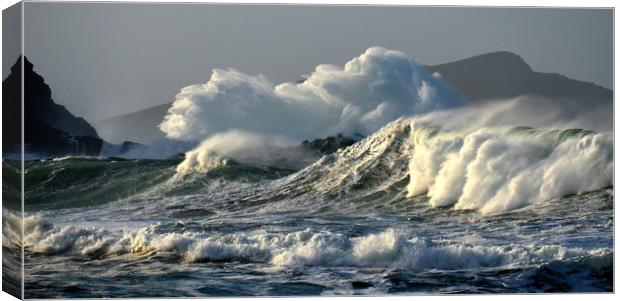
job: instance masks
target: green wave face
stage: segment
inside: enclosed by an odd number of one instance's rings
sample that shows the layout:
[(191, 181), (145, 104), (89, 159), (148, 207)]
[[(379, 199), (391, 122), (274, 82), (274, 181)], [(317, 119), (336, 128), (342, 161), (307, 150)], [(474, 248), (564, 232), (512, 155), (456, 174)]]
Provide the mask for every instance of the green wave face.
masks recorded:
[[(25, 211), (50, 210), (100, 205), (132, 197), (139, 198), (153, 192), (159, 196), (171, 196), (188, 195), (207, 192), (208, 188), (205, 184), (212, 181), (231, 181), (254, 182), (273, 179), (288, 175), (291, 171), (283, 169), (232, 164), (212, 169), (206, 173), (199, 173), (182, 176), (176, 175), (175, 168), (181, 161), (177, 159), (159, 160), (142, 159), (132, 160), (116, 158), (105, 159), (87, 158), (68, 158), (64, 159), (39, 161), (27, 161), (25, 165)], [(6, 188), (15, 198), (15, 204), (19, 206), (19, 161), (6, 161), (3, 168), (5, 177), (9, 179), (6, 183), (18, 183), (14, 185), (7, 185), (16, 189)]]
[(3, 207), (13, 210), (20, 210), (21, 206), (21, 199), (20, 195), (21, 191), (21, 178), (20, 171), (21, 167), (19, 161), (3, 160), (2, 165), (2, 187), (3, 203)]
[[(151, 160), (147, 159), (130, 160), (117, 158), (102, 159), (90, 158), (69, 158), (38, 161), (25, 161), (25, 210), (30, 212), (100, 205), (120, 200), (195, 195), (206, 195), (215, 192), (210, 184), (220, 182), (229, 187), (234, 187), (236, 182), (262, 184), (273, 192), (266, 197), (271, 201), (282, 199), (293, 199), (304, 196), (308, 199), (339, 199), (338, 204), (353, 203), (358, 207), (368, 203), (383, 203), (385, 199), (405, 201), (403, 190), (410, 178), (408, 165), (419, 148), (429, 142), (442, 139), (442, 128), (435, 126), (409, 127), (407, 122), (395, 122), (376, 134), (336, 154), (329, 155), (298, 172), (271, 167), (240, 164), (233, 161), (204, 172), (180, 174), (174, 170), (184, 159)], [(498, 137), (518, 137), (539, 142), (548, 156), (559, 145), (568, 140), (593, 135), (593, 131), (578, 129), (544, 130), (526, 127), (498, 129)], [(19, 205), (19, 161), (5, 161), (3, 165), (5, 184), (4, 189), (10, 203)], [(282, 181), (271, 182), (281, 177)]]
[(60, 160), (36, 161), (28, 161), (25, 165), (25, 211), (33, 211), (97, 205), (115, 201), (147, 190), (163, 182), (174, 174), (174, 168), (178, 162), (173, 160), (130, 160), (114, 159), (102, 160), (91, 158), (69, 158)]
[(524, 126), (520, 126), (509, 129), (508, 134), (512, 134), (519, 135), (526, 137), (538, 138), (546, 142), (549, 147), (554, 147), (563, 142), (569, 139), (574, 138), (579, 138), (596, 133), (590, 130), (577, 128), (565, 129), (543, 130)]

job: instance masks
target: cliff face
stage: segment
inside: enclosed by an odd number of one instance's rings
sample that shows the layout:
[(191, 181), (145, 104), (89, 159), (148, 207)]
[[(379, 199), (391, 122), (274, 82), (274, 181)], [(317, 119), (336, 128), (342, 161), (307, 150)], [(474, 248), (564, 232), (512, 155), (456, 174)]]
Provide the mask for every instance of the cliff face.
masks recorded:
[[(83, 118), (76, 117), (67, 110), (64, 106), (55, 104), (51, 96), (51, 90), (42, 77), (34, 71), (33, 66), (26, 58), (24, 64), (24, 136), (25, 152), (47, 156), (82, 155), (95, 156), (99, 154), (103, 141), (99, 137), (95, 129)], [(21, 58), (11, 67), (11, 73), (3, 82), (3, 152), (7, 153), (19, 151), (21, 136), (19, 128), (21, 123)]]
[(20, 59), (11, 69), (11, 74), (3, 81), (2, 100), (2, 134), (3, 154), (10, 154), (20, 152), (21, 130), (22, 119), (21, 112), (21, 76)]

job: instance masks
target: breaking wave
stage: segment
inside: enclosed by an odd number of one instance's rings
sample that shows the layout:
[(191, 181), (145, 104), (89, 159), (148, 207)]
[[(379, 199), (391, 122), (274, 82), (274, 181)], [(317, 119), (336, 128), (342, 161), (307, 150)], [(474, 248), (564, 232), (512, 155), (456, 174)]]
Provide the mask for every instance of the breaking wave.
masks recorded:
[(169, 138), (203, 140), (215, 134), (236, 130), (255, 134), (285, 137), (292, 139), (305, 139), (328, 136), (338, 133), (368, 135), (400, 116), (418, 114), (444, 108), (454, 107), (463, 104), (463, 100), (455, 96), (437, 75), (432, 74), (423, 66), (416, 63), (403, 52), (372, 46), (363, 53), (347, 62), (343, 67), (332, 65), (318, 65), (312, 74), (301, 83), (284, 83), (275, 85), (262, 75), (253, 76), (231, 69), (215, 69), (208, 82), (204, 84), (187, 86), (180, 91), (160, 126)]
[(455, 209), (474, 209), (486, 213), (503, 212), (559, 197), (605, 188), (613, 185), (613, 139), (611, 134), (602, 134), (578, 129), (556, 130), (537, 130), (529, 128), (517, 128), (501, 129), (486, 128), (466, 134), (447, 132), (429, 133), (425, 131), (414, 133), (415, 150), (409, 165), (411, 182), (408, 187), (408, 196), (414, 196), (426, 193), (432, 206), (454, 205)]
[(156, 225), (133, 231), (114, 231), (90, 227), (63, 226), (55, 227), (36, 216), (28, 216), (25, 221), (25, 249), (33, 254), (68, 255), (90, 258), (104, 258), (118, 256), (128, 256), (137, 258), (150, 255), (167, 256), (183, 262), (245, 262), (264, 263), (276, 267), (331, 266), (380, 267), (411, 269), (430, 269), (507, 268), (540, 264), (560, 260), (566, 260), (591, 256), (605, 256), (612, 251), (603, 248), (595, 249), (568, 248), (559, 245), (529, 244), (494, 246), (470, 244), (459, 242), (434, 241), (418, 237), (408, 231), (390, 228), (381, 232), (351, 237), (335, 232), (309, 229), (285, 233), (268, 233), (264, 231), (240, 232), (230, 234), (186, 231), (180, 232), (161, 232)]
[[(27, 193), (29, 209), (64, 208), (99, 205), (120, 200), (149, 198), (153, 196), (193, 195), (206, 193), (214, 199), (220, 192), (224, 199), (232, 193), (243, 202), (262, 204), (278, 202), (281, 208), (307, 207), (318, 208), (331, 204), (347, 205), (369, 200), (379, 203), (386, 200), (381, 195), (395, 199), (402, 203), (423, 201), (432, 207), (449, 207), (459, 210), (475, 210), (485, 214), (503, 213), (569, 195), (599, 190), (613, 186), (613, 139), (610, 133), (600, 133), (579, 129), (550, 130), (521, 127), (487, 127), (472, 131), (454, 131), (414, 118), (403, 118), (389, 124), (374, 134), (346, 148), (325, 156), (299, 171), (239, 162), (222, 157), (201, 156), (170, 160), (138, 160), (71, 158), (59, 161), (28, 162), (26, 180), (30, 188)], [(268, 205), (260, 210), (270, 210)]]
[[(53, 289), (83, 297), (110, 295), (110, 283), (90, 280), (91, 272), (114, 276), (115, 287), (134, 297), (136, 278), (159, 295), (175, 294), (180, 278), (185, 283), (193, 282), (196, 295), (227, 295), (252, 287), (241, 294), (304, 293), (338, 292), (355, 293), (423, 291), (440, 292), (466, 292), (613, 291), (613, 188), (613, 158), (612, 115), (605, 105), (592, 109), (588, 103), (523, 96), (483, 105), (462, 107), (436, 74), (430, 74), (400, 52), (373, 47), (342, 67), (321, 65), (303, 82), (274, 85), (262, 76), (250, 76), (234, 70), (215, 70), (208, 83), (183, 88), (161, 126), (170, 138), (193, 140), (179, 145), (167, 143), (126, 156), (156, 154), (159, 159), (87, 158), (66, 158), (24, 161), (25, 219), (21, 217), (20, 162), (3, 160), (3, 189), (6, 205), (3, 211), (3, 246), (17, 270), (22, 267), (19, 254), (24, 247), (25, 268), (35, 296), (48, 296)], [(333, 153), (302, 149), (299, 140), (338, 134), (361, 134)], [(58, 281), (58, 273), (66, 274), (91, 291), (65, 290), (67, 281)], [(190, 145), (198, 146), (181, 157), (164, 155)], [(136, 271), (156, 278), (123, 277)], [(217, 290), (205, 286), (204, 279), (221, 281), (210, 284)]]
[(400, 189), (409, 198), (425, 196), (432, 207), (451, 206), (455, 209), (477, 210), (484, 214), (501, 213), (563, 196), (602, 189), (613, 185), (613, 139), (610, 133), (598, 133), (582, 129), (542, 130), (524, 127), (489, 127), (470, 132), (449, 131), (413, 118), (396, 120), (371, 136), (343, 150), (323, 158), (314, 164), (286, 178), (277, 185), (278, 190), (290, 190), (293, 195), (302, 189), (294, 187), (306, 187), (306, 193), (316, 195), (336, 193), (343, 199), (380, 192), (392, 188)]

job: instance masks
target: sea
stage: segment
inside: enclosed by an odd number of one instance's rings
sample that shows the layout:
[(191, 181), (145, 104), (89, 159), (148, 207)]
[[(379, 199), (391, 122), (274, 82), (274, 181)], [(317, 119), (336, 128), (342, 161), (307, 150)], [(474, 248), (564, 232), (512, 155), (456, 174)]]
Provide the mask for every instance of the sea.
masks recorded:
[(66, 157), (24, 161), (25, 193), (24, 197), (23, 244), (21, 234), (20, 161), (3, 160), (3, 240), (5, 289), (18, 289), (21, 284), (19, 254), (24, 248), (24, 292), (26, 298), (68, 298), (258, 296), (378, 295), (589, 292), (613, 292), (614, 240), (613, 135), (578, 129), (538, 129), (522, 127), (496, 127), (467, 132), (449, 131), (408, 119), (399, 119), (352, 145), (321, 157), (299, 170), (222, 158), (209, 165), (188, 169), (183, 157), (160, 159), (137, 159), (114, 157)]

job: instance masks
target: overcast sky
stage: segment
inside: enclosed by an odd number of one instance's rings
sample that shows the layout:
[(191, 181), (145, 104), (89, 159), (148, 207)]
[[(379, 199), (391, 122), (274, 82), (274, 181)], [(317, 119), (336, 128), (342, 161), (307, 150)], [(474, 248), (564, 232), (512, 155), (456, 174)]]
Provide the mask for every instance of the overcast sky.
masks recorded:
[[(492, 51), (507, 50), (520, 55), (537, 71), (561, 73), (570, 77), (611, 88), (613, 71), (613, 10), (517, 8), (396, 7), (252, 6), (195, 4), (67, 3), (26, 3), (24, 15), (25, 35), (25, 53), (50, 86), (55, 101), (66, 106), (75, 114), (94, 121), (172, 101), (181, 87), (207, 81), (213, 68), (233, 67), (251, 74), (262, 73), (275, 82), (299, 80), (302, 74), (309, 74), (317, 64), (328, 63), (341, 65), (371, 46), (380, 46), (403, 51), (419, 63), (426, 64), (444, 63)], [(15, 61), (18, 51), (9, 47), (9, 54), (3, 56), (4, 72)]]

